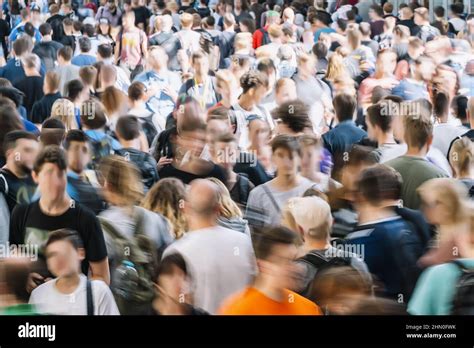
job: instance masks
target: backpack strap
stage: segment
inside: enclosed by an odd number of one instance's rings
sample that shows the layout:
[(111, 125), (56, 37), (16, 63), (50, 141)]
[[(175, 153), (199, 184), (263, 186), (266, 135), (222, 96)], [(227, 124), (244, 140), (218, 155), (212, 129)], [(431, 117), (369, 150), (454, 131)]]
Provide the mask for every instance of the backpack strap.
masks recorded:
[(262, 186), (262, 187), (265, 192), (270, 199), (273, 205), (276, 209), (279, 214), (281, 211), (281, 210), (275, 199), (273, 195), (269, 189), (264, 183)]
[(457, 266), (463, 273), (470, 272), (474, 272), (474, 268), (470, 268), (466, 267), (463, 263), (456, 259), (452, 260), (449, 262)]
[(318, 254), (313, 252), (310, 252), (305, 255), (298, 260), (300, 260), (309, 264), (315, 268), (318, 269), (328, 264), (330, 262), (329, 261)]
[[(242, 175), (242, 173), (239, 173), (239, 195), (242, 201), (241, 203), (244, 205), (248, 204), (247, 203), (247, 199), (249, 194), (249, 180), (246, 175)], [(245, 200), (242, 200), (243, 197), (245, 197)]]
[(94, 314), (93, 295), (92, 290), (91, 280), (87, 279), (86, 287), (86, 291), (87, 309), (87, 315), (90, 316), (94, 315)]

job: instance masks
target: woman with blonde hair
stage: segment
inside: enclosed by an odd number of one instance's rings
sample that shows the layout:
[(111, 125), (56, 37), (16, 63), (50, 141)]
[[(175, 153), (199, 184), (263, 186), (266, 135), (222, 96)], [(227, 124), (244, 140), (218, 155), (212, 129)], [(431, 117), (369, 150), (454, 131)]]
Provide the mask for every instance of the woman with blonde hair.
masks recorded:
[(243, 215), (240, 209), (237, 204), (233, 201), (227, 188), (219, 179), (213, 178), (208, 178), (208, 180), (216, 184), (218, 188), (218, 196), (219, 212), (218, 223), (220, 226), (228, 228), (234, 230), (250, 235), (250, 231), (247, 220), (243, 219)]
[(65, 126), (66, 132), (72, 129), (77, 129), (79, 128), (77, 119), (75, 113), (75, 107), (73, 102), (65, 98), (60, 98), (55, 101), (52, 106), (51, 111), (51, 118), (57, 119), (61, 121)]
[(436, 236), (434, 242), (438, 245), (432, 248), (417, 262), (423, 266), (429, 266), (449, 261), (463, 256), (466, 246), (464, 242), (466, 235), (469, 229), (469, 210), (466, 187), (453, 179), (443, 178), (429, 180), (416, 189), (421, 199), (421, 209), (428, 223), (433, 224), (436, 228)]
[(146, 236), (153, 244), (156, 250), (158, 255), (174, 240), (170, 232), (170, 227), (168, 222), (161, 214), (147, 210), (139, 205), (143, 197), (143, 186), (138, 169), (130, 162), (119, 156), (113, 155), (102, 159), (99, 168), (100, 177), (99, 180), (103, 188), (103, 193), (105, 198), (109, 205), (108, 209), (100, 213), (99, 217), (104, 233), (108, 250), (109, 259), (112, 265), (114, 264), (114, 240), (117, 233), (129, 238), (132, 238), (138, 234)]
[(115, 122), (119, 117), (127, 112), (128, 107), (128, 103), (127, 98), (123, 92), (114, 86), (110, 86), (105, 89), (101, 97), (101, 101), (104, 107), (109, 120), (112, 124), (114, 129)]
[(449, 152), (449, 160), (450, 164), (453, 169), (453, 173), (455, 178), (467, 187), (471, 199), (474, 199), (474, 143), (467, 137), (463, 137), (454, 141)]
[(150, 211), (162, 214), (166, 218), (167, 218), (172, 228), (174, 236), (177, 239), (181, 238), (187, 230), (187, 222), (183, 211), (186, 192), (185, 187), (181, 180), (174, 178), (163, 178), (153, 186), (147, 194), (141, 205), (144, 208)]

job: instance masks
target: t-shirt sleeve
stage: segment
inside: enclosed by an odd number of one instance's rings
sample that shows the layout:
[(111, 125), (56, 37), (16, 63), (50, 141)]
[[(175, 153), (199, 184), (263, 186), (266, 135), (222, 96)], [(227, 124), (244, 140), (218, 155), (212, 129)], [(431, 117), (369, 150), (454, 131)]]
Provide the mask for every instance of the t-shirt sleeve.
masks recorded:
[(94, 281), (94, 295), (96, 295), (96, 302), (95, 300), (96, 309), (95, 311), (97, 315), (120, 315), (119, 311), (114, 298), (110, 289), (103, 281)]
[(104, 235), (99, 221), (92, 211), (88, 209), (80, 206), (81, 212), (79, 215), (80, 231), (78, 231), (82, 237), (86, 253), (86, 257), (88, 261), (92, 262), (96, 262), (101, 261), (107, 256), (107, 252), (105, 242)]

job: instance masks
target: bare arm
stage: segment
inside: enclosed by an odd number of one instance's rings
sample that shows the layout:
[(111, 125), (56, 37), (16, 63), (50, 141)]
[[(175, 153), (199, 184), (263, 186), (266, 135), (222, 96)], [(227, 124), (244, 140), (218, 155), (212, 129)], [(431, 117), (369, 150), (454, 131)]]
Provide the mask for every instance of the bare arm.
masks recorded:
[(110, 273), (108, 259), (107, 257), (102, 260), (97, 262), (89, 262), (90, 266), (91, 274), (91, 279), (95, 279), (102, 280), (108, 285), (110, 285)]

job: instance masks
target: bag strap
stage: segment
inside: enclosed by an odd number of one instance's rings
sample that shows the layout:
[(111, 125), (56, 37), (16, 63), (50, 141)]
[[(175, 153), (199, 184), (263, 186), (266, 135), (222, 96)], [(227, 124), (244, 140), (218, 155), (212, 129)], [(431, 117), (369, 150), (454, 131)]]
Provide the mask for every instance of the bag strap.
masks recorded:
[(456, 265), (463, 273), (468, 272), (474, 272), (474, 268), (470, 268), (466, 267), (463, 263), (456, 259), (452, 260), (451, 259), (451, 263)]
[(94, 311), (93, 298), (92, 289), (91, 280), (87, 279), (86, 287), (86, 291), (87, 309), (87, 315), (90, 316), (94, 315)]
[(272, 203), (276, 209), (279, 214), (281, 212), (281, 210), (273, 195), (269, 189), (264, 183), (262, 186), (262, 187), (265, 192), (270, 199)]
[(325, 265), (329, 263), (330, 262), (318, 254), (316, 253), (310, 252), (299, 259), (302, 261), (308, 263), (318, 269)]

